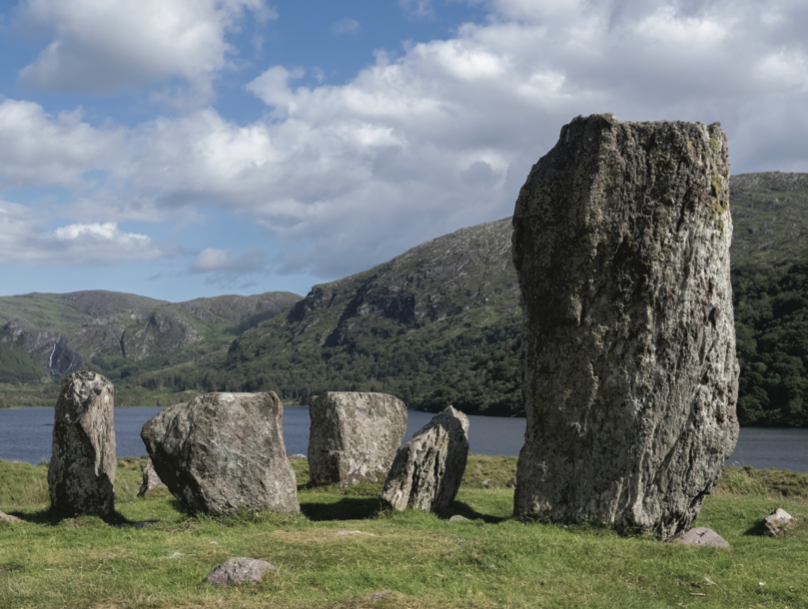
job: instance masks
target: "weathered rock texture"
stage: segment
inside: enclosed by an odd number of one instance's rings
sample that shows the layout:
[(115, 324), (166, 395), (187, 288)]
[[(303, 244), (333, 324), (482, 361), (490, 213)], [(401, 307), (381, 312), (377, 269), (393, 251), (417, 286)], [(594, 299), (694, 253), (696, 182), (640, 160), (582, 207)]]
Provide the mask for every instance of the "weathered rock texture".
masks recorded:
[(454, 500), (459, 489), (465, 469), (469, 450), (468, 434), (469, 422), (465, 415), (450, 406), (435, 417), (398, 450), (379, 499), (385, 506), (397, 510), (409, 508), (437, 511), (448, 508)]
[(393, 396), (379, 393), (327, 392), (312, 399), (310, 407), (311, 424), (308, 451), (308, 463), (312, 482), (316, 484), (328, 484), (337, 483), (343, 487), (366, 481), (384, 480), (406, 432), (407, 412), (405, 404)]
[(206, 578), (209, 583), (214, 585), (227, 586), (234, 584), (240, 584), (248, 581), (253, 584), (258, 583), (263, 575), (266, 571), (276, 569), (276, 567), (267, 561), (242, 557), (234, 557), (228, 559), (208, 574)]
[(141, 435), (158, 476), (167, 486), (172, 494), (189, 510), (217, 514), (231, 511), (268, 509), (281, 512), (299, 512), (295, 476), (287, 458), (282, 429), (283, 407), (275, 392), (260, 393), (212, 393), (201, 396), (186, 404), (179, 404), (166, 409), (148, 421), (142, 428)]
[(72, 514), (88, 513), (110, 515), (114, 513), (114, 483), (117, 464), (113, 414), (114, 408), (114, 389), (112, 383), (104, 376), (91, 372), (77, 372), (63, 379), (60, 395), (56, 404), (51, 457), (48, 473), (48, 484), (52, 508), (61, 513)]
[(714, 531), (705, 527), (698, 527), (690, 530), (674, 539), (675, 542), (687, 545), (726, 548), (730, 547), (728, 542)]
[(143, 470), (142, 481), (137, 497), (145, 496), (147, 491), (157, 488), (166, 488), (166, 485), (161, 481), (154, 468), (151, 458), (149, 458)]
[(794, 525), (793, 517), (784, 510), (780, 508), (778, 508), (766, 517), (763, 522), (764, 528), (767, 535), (773, 537), (777, 537), (781, 536), (790, 528)]
[(735, 412), (738, 372), (731, 295), (729, 249), (732, 231), (729, 209), (729, 166), (726, 137), (719, 125), (679, 122), (627, 123), (608, 114), (577, 118), (563, 128), (557, 145), (533, 167), (517, 201), (514, 218), (513, 255), (520, 279), (523, 314), (522, 389), (527, 421), (526, 439), (518, 464), (515, 512), (562, 521), (596, 521), (637, 528), (669, 538), (690, 526), (737, 441), (738, 425)]

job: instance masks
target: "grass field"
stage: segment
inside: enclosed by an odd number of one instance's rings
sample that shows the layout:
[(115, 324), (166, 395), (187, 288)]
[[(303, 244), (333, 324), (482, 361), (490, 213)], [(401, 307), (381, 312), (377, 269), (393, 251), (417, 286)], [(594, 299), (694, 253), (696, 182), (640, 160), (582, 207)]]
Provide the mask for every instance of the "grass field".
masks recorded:
[[(143, 459), (120, 459), (116, 481), (117, 517), (105, 521), (96, 517), (59, 518), (48, 513), (46, 467), (0, 461), (0, 509), (24, 520), (18, 524), (0, 523), (0, 609), (47, 608), (94, 609), (199, 608), (436, 608), (441, 607), (650, 608), (675, 607), (790, 608), (808, 607), (808, 475), (769, 470), (727, 469), (713, 495), (707, 498), (696, 526), (709, 526), (730, 542), (730, 549), (698, 548), (659, 542), (650, 537), (622, 535), (608, 528), (538, 524), (511, 519), (512, 493), (505, 484), (515, 471), (516, 458), (471, 456), (456, 505), (446, 514), (380, 512), (377, 498), (381, 485), (362, 485), (349, 489), (305, 487), (308, 478), (306, 460), (295, 460), (302, 514), (249, 513), (216, 518), (185, 514), (166, 490), (151, 491), (146, 498), (136, 498)], [(207, 573), (233, 555), (264, 559), (276, 566), (259, 584), (217, 588), (205, 583)], [(762, 537), (759, 520), (779, 506), (797, 518), (799, 524), (781, 539)], [(451, 514), (463, 514), (469, 521), (448, 521)], [(352, 535), (336, 535), (343, 530), (362, 531)], [(374, 593), (391, 591), (374, 602)], [(131, 526), (148, 520), (150, 527)]]

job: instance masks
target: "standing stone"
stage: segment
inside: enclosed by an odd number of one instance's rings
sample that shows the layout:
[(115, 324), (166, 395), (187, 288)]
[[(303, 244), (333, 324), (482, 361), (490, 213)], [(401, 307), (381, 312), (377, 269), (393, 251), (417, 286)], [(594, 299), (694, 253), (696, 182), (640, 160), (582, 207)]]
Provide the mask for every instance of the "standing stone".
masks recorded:
[(336, 483), (343, 487), (366, 481), (375, 481), (384, 479), (406, 432), (407, 412), (405, 404), (393, 396), (379, 393), (327, 392), (312, 399), (309, 411), (311, 422), (308, 450), (308, 462), (312, 483), (320, 485)]
[(468, 434), (469, 424), (468, 418), (461, 412), (449, 406), (437, 415), (405, 444), (398, 449), (380, 497), (383, 505), (396, 510), (415, 508), (431, 511), (438, 511), (448, 508), (453, 502), (459, 489), (465, 469), (469, 450)]
[(87, 513), (111, 516), (114, 512), (114, 483), (117, 464), (113, 415), (114, 407), (114, 387), (108, 379), (96, 373), (84, 371), (75, 373), (63, 379), (60, 395), (56, 403), (51, 457), (48, 473), (49, 492), (52, 507), (55, 511), (70, 515)]
[(739, 370), (735, 350), (729, 251), (732, 229), (729, 207), (729, 166), (726, 137), (719, 125), (679, 122), (621, 122), (608, 114), (576, 118), (562, 129), (557, 145), (533, 167), (516, 201), (512, 254), (520, 279), (523, 316), (522, 388), (527, 421), (526, 440), (518, 461), (515, 515), (533, 515), (558, 521), (592, 521), (637, 528), (669, 539), (690, 526), (737, 441), (738, 424), (735, 411)]
[(140, 497), (145, 496), (147, 491), (157, 488), (167, 488), (165, 484), (161, 481), (154, 468), (151, 458), (149, 458), (143, 470), (142, 477), (142, 482), (137, 496)]
[(280, 512), (299, 512), (295, 475), (287, 459), (282, 429), (283, 407), (275, 392), (261, 393), (212, 393), (201, 396), (188, 403), (169, 407), (148, 421), (142, 428), (141, 435), (159, 478), (166, 484), (170, 491), (188, 510), (218, 514), (231, 511), (268, 509)]

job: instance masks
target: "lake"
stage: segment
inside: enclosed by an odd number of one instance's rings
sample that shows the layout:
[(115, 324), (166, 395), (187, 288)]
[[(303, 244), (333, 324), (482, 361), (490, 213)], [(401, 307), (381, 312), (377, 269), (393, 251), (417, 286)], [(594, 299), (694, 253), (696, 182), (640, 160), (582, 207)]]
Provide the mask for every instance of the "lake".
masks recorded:
[[(758, 469), (772, 468), (808, 472), (808, 429), (741, 428), (738, 446), (725, 464), (736, 466), (750, 465)], [(50, 458), (54, 412), (52, 408), (22, 408), (11, 410), (0, 410), (0, 459), (36, 464)], [(469, 436), (471, 453), (490, 455), (517, 456), (523, 444), (525, 425), (525, 419), (475, 416), (469, 416), (470, 423)], [(139, 434), (143, 424), (163, 409), (154, 407), (116, 409), (114, 413), (118, 456), (144, 456), (146, 451)], [(284, 435), (287, 452), (306, 454), (309, 434), (309, 414), (307, 408), (285, 408), (284, 413)], [(408, 410), (408, 426), (405, 441), (428, 422), (434, 414)]]

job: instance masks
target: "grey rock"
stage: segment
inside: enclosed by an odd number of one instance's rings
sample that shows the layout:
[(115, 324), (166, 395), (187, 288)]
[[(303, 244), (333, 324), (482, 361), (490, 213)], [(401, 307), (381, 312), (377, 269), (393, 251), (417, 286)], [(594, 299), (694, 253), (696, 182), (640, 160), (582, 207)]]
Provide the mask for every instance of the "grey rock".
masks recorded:
[(140, 497), (145, 496), (147, 491), (157, 488), (167, 488), (165, 484), (161, 481), (154, 468), (151, 458), (149, 458), (143, 470), (142, 483), (137, 496)]
[(321, 485), (336, 483), (343, 487), (367, 481), (383, 480), (387, 473), (406, 432), (407, 412), (405, 404), (394, 396), (378, 393), (338, 392), (327, 392), (312, 399), (309, 411), (311, 422), (308, 450), (308, 462), (311, 480), (314, 484)]
[(388, 590), (382, 590), (384, 591), (379, 591), (372, 594), (370, 598), (371, 602), (377, 602), (383, 598), (384, 597), (392, 593), (392, 591)]
[(398, 450), (380, 496), (381, 504), (396, 510), (415, 508), (436, 511), (450, 507), (457, 494), (465, 470), (469, 449), (468, 436), (469, 420), (464, 414), (449, 406), (437, 415)]
[(228, 586), (234, 584), (240, 584), (248, 581), (254, 584), (258, 583), (263, 575), (266, 571), (277, 569), (271, 563), (261, 560), (242, 557), (231, 557), (208, 574), (206, 578), (211, 585)]
[(711, 529), (704, 527), (698, 527), (685, 532), (674, 539), (675, 542), (687, 545), (727, 548), (730, 547), (728, 542)]
[(729, 205), (729, 166), (726, 136), (717, 124), (674, 122), (624, 123), (607, 114), (576, 118), (562, 129), (557, 145), (534, 166), (519, 195), (514, 215), (513, 254), (520, 281), (523, 313), (522, 385), (526, 415), (526, 442), (519, 456), (514, 506), (515, 515), (534, 515), (557, 521), (590, 521), (637, 528), (667, 539), (690, 527), (738, 440), (736, 408), (739, 366), (736, 358), (729, 255), (732, 227)]
[(243, 510), (272, 510), (280, 512), (299, 512), (295, 476), (287, 459), (282, 429), (283, 407), (275, 392), (260, 393), (212, 393), (201, 396), (186, 404), (171, 406), (149, 420), (142, 428), (141, 435), (157, 474), (177, 500), (189, 510), (215, 514)]
[(21, 521), (20, 519), (14, 516), (6, 514), (1, 511), (0, 512), (0, 522), (16, 523), (20, 523)]
[(792, 527), (794, 523), (792, 516), (782, 509), (778, 507), (776, 510), (767, 516), (764, 520), (764, 525), (767, 535), (771, 537), (778, 537), (783, 535), (786, 530)]
[(58, 512), (72, 515), (87, 513), (111, 516), (114, 512), (114, 483), (117, 464), (113, 414), (114, 410), (114, 388), (110, 381), (101, 375), (91, 372), (77, 372), (63, 379), (60, 394), (56, 404), (53, 432), (52, 453), (48, 473), (48, 484), (52, 508)]
[(340, 536), (362, 535), (371, 536), (377, 536), (374, 534), (356, 530), (340, 530), (335, 533), (335, 535)]
[(287, 456), (290, 461), (293, 460), (297, 460), (306, 458), (306, 455), (301, 454), (297, 453), (298, 454), (291, 454), (287, 455)]
[(469, 519), (461, 515), (454, 515), (448, 519), (451, 521), (468, 521)]
[(506, 484), (507, 488), (515, 488), (517, 483), (516, 481), (516, 477), (512, 477)]

